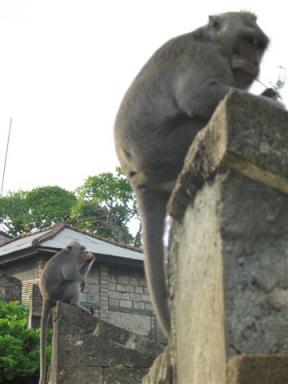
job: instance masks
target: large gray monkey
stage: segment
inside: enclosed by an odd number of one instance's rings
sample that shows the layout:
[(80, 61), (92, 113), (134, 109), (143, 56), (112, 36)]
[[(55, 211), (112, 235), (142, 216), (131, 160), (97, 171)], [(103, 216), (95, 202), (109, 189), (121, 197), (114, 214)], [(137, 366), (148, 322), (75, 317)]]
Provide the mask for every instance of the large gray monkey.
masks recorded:
[(87, 252), (84, 247), (74, 240), (64, 249), (56, 254), (48, 261), (43, 270), (40, 277), (40, 289), (43, 300), (41, 323), (40, 348), (40, 375), (39, 384), (45, 384), (46, 366), (46, 343), (48, 322), (50, 311), (57, 301), (69, 303), (77, 306), (82, 310), (90, 313), (88, 309), (84, 307), (80, 304), (80, 295), (85, 286), (87, 276), (95, 259), (92, 253)]
[(174, 38), (162, 46), (151, 58), (142, 69), (128, 90), (122, 102), (116, 118), (115, 127), (116, 150), (121, 164), (136, 194), (143, 226), (144, 238), (145, 268), (147, 281), (155, 312), (161, 327), (165, 334), (169, 337), (170, 325), (170, 318), (165, 280), (165, 273), (163, 261), (163, 235), (167, 202), (176, 178), (182, 167), (185, 156), (197, 132), (207, 124), (219, 102), (232, 87), (247, 90), (259, 73), (260, 60), (268, 44), (268, 38), (257, 25), (255, 15), (248, 12), (232, 12), (209, 17), (209, 23), (193, 32)]

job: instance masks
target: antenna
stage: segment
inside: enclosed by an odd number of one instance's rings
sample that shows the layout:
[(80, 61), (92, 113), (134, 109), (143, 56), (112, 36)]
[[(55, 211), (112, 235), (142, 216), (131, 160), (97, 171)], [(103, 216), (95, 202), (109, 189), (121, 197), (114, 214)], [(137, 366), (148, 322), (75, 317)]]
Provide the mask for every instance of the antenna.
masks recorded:
[(10, 121), (8, 135), (6, 149), (4, 164), (3, 174), (2, 176), (1, 191), (0, 196), (4, 195), (3, 194), (4, 183), (6, 168), (8, 152), (10, 138), (12, 123), (12, 118), (10, 118)]

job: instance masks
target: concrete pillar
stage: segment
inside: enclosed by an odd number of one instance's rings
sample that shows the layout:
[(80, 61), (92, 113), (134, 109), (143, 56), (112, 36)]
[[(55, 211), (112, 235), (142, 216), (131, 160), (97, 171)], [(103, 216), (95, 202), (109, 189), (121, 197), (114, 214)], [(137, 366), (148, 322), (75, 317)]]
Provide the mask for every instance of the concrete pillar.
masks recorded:
[[(172, 297), (173, 337), (171, 345), (174, 349), (177, 374), (177, 384), (228, 384), (227, 363), (231, 357), (241, 354), (282, 354), (288, 352), (288, 123), (288, 113), (267, 100), (240, 92), (233, 92), (220, 104), (208, 126), (199, 134), (191, 147), (170, 203), (170, 213), (175, 219), (175, 223), (171, 260), (170, 292)], [(237, 382), (234, 375), (233, 384)]]

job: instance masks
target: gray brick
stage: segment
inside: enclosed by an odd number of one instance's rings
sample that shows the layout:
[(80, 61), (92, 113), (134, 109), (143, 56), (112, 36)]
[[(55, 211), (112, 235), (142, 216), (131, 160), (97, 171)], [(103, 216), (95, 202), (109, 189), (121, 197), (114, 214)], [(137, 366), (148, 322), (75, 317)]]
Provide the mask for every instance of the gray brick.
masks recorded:
[(130, 282), (130, 278), (126, 276), (118, 276), (118, 283), (128, 285)]
[(150, 296), (146, 295), (141, 295), (141, 301), (147, 302), (150, 303)]
[(140, 285), (139, 284), (139, 279), (138, 279), (134, 277), (133, 277), (129, 279), (129, 284), (136, 286)]
[(133, 302), (133, 307), (134, 309), (143, 310), (145, 309), (145, 304), (141, 302)]
[(109, 283), (109, 290), (116, 290), (116, 284), (114, 283)]
[(131, 293), (130, 295), (130, 299), (134, 301), (141, 301), (141, 295), (137, 293)]
[(121, 299), (123, 294), (122, 292), (114, 291), (110, 291), (109, 296), (110, 298), (117, 299)]
[(135, 287), (132, 285), (127, 285), (126, 287), (126, 291), (129, 292), (134, 292), (135, 291)]
[(120, 300), (120, 307), (127, 308), (132, 308), (132, 301), (128, 300)]
[(86, 299), (88, 303), (92, 303), (94, 304), (99, 302), (98, 296), (97, 298), (96, 296), (91, 294), (87, 294), (87, 299)]
[(145, 310), (153, 311), (152, 310), (152, 305), (147, 303), (145, 303), (144, 306), (145, 306)]
[(116, 287), (117, 291), (124, 292), (126, 292), (126, 290), (125, 286), (121, 284), (117, 284)]
[(144, 288), (140, 286), (139, 287), (135, 287), (135, 292), (139, 294), (143, 294), (144, 292)]
[(119, 307), (120, 304), (120, 300), (117, 299), (113, 299), (109, 298), (109, 305), (115, 307)]

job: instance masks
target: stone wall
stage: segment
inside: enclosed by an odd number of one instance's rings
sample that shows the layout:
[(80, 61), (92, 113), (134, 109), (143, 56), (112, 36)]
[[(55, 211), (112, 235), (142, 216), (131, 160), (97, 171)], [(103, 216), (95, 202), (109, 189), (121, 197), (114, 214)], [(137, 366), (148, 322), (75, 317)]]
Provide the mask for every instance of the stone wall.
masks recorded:
[(20, 280), (16, 278), (0, 272), (0, 299), (5, 300), (3, 301), (9, 302), (15, 300), (21, 302), (21, 294), (22, 284)]
[(154, 359), (161, 351), (161, 346), (149, 339), (112, 325), (89, 315), (75, 307), (67, 304), (58, 303), (55, 309), (54, 317), (51, 376), (51, 384), (68, 384), (72, 383), (91, 384), (140, 384), (143, 377), (152, 363)]
[[(269, 100), (239, 92), (233, 92), (221, 102), (207, 127), (198, 134), (187, 155), (184, 166), (169, 204), (169, 210), (174, 219), (172, 242), (169, 260), (170, 270), (169, 290), (172, 301), (172, 335), (169, 345), (169, 352), (158, 358), (144, 383), (196, 384), (286, 384), (288, 380), (288, 344), (287, 340), (288, 308), (288, 163), (288, 113)], [(164, 371), (166, 379), (162, 380)]]
[(86, 287), (81, 302), (87, 307), (93, 308), (95, 315), (117, 326), (125, 328), (133, 332), (161, 340), (161, 335), (157, 334), (155, 317), (152, 309), (143, 270), (127, 266), (123, 266), (108, 264), (98, 264), (94, 263), (93, 267), (89, 275)]

